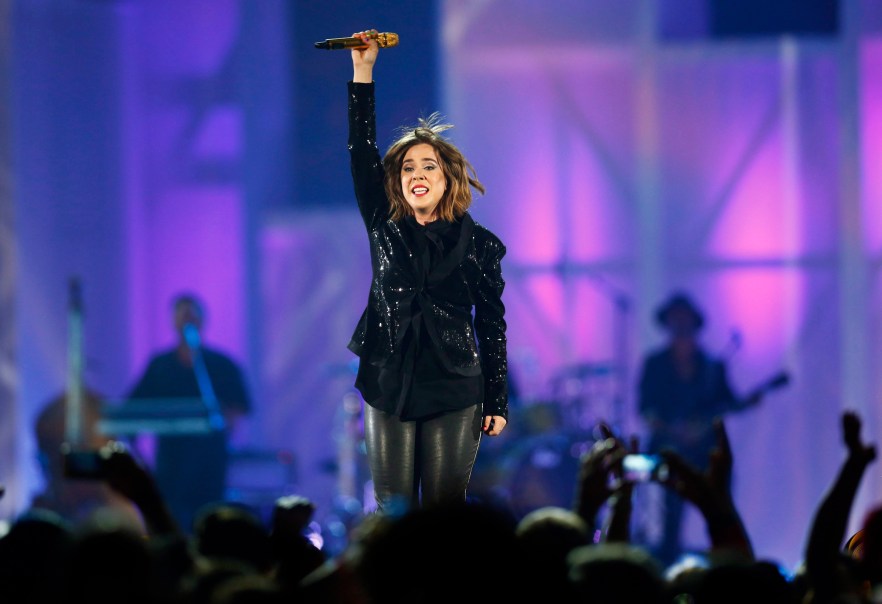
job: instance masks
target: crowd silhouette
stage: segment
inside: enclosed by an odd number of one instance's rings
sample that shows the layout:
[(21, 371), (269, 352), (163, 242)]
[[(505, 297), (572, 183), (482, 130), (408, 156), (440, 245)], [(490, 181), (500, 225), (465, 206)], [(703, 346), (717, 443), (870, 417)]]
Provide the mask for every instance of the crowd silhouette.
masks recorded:
[(855, 495), (867, 467), (876, 458), (876, 448), (862, 439), (860, 418), (852, 411), (842, 414), (841, 432), (846, 454), (844, 463), (817, 507), (802, 554), (803, 564), (793, 576), (785, 576), (773, 560), (758, 559), (729, 489), (733, 458), (723, 421), (715, 422), (716, 442), (705, 470), (700, 470), (671, 450), (662, 454), (671, 472), (661, 483), (701, 512), (710, 544), (701, 564), (665, 567), (644, 548), (629, 541), (633, 485), (621, 479), (621, 459), (636, 448), (600, 425), (600, 437), (582, 458), (573, 508), (545, 507), (518, 518), (498, 506), (479, 501), (412, 508), (403, 506), (367, 516), (353, 528), (344, 551), (331, 557), (315, 546), (306, 533), (316, 509), (308, 498), (297, 494), (279, 498), (268, 521), (241, 503), (219, 502), (204, 507), (191, 527), (179, 527), (150, 472), (118, 443), (108, 442), (100, 450), (105, 466), (105, 484), (138, 508), (141, 523), (111, 507), (75, 524), (50, 510), (35, 507), (18, 517), (0, 541), (0, 587), (3, 602), (46, 602), (65, 598), (73, 601), (196, 604), (274, 602), (368, 604), (474, 602), (613, 603), (688, 603), (771, 602), (808, 604), (878, 602), (882, 589), (882, 506), (869, 512), (862, 529), (852, 536), (845, 534)]

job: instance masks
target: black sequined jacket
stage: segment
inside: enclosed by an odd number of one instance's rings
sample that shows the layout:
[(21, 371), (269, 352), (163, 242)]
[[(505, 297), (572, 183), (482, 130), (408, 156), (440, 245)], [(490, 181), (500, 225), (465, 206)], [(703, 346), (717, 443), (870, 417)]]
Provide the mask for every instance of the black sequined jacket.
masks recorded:
[(403, 355), (402, 344), (405, 330), (415, 306), (422, 310), (426, 330), (444, 367), (452, 373), (467, 376), (484, 374), (484, 415), (507, 415), (507, 384), (506, 325), (501, 297), (504, 286), (500, 263), (506, 249), (497, 237), (466, 214), (462, 218), (460, 238), (455, 248), (419, 283), (416, 257), (406, 229), (389, 218), (389, 205), (384, 188), (384, 170), (376, 140), (374, 85), (349, 82), (349, 144), (353, 181), (359, 209), (369, 235), (372, 269), (372, 282), (367, 306), (358, 323), (349, 345), (362, 361), (385, 367), (399, 367)]

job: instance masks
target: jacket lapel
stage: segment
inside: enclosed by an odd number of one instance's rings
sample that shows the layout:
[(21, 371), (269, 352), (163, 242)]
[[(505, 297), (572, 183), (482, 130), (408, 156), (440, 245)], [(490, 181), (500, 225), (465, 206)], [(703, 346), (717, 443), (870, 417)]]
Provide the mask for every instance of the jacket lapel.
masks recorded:
[(464, 257), (469, 244), (471, 240), (474, 227), (474, 221), (467, 212), (462, 216), (459, 239), (455, 246), (434, 268), (429, 274), (427, 278), (427, 282), (430, 287), (436, 285), (445, 279), (461, 262)]

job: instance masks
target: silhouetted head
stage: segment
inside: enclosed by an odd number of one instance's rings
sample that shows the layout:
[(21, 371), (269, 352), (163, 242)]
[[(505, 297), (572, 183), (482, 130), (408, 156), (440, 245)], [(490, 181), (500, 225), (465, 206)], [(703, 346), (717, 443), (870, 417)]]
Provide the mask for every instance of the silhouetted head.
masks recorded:
[(199, 554), (208, 558), (233, 560), (250, 565), (258, 572), (267, 572), (272, 566), (272, 548), (269, 533), (258, 516), (252, 511), (242, 506), (226, 503), (209, 504), (200, 510), (195, 521), (195, 532), (194, 537), (196, 548)]
[(573, 549), (590, 544), (589, 528), (582, 518), (570, 510), (557, 507), (544, 507), (528, 513), (518, 524), (516, 530), (516, 536), (520, 546), (527, 576), (531, 584), (529, 588), (533, 597), (541, 595), (556, 600), (568, 600), (571, 592), (568, 576), (567, 556)]
[(717, 604), (739, 604), (759, 600), (784, 604), (795, 603), (795, 592), (775, 565), (768, 562), (755, 562), (742, 564), (726, 564), (708, 569), (703, 575), (694, 595), (696, 604), (710, 603)]
[(283, 598), (283, 594), (275, 582), (268, 578), (254, 575), (245, 575), (231, 578), (223, 582), (217, 587), (212, 595), (212, 604), (280, 604), (291, 600)]
[(703, 314), (693, 301), (690, 296), (682, 292), (675, 292), (656, 310), (656, 320), (673, 338), (687, 338), (694, 337), (703, 327), (705, 322)]
[(199, 560), (192, 571), (182, 578), (179, 590), (179, 601), (188, 604), (214, 604), (218, 593), (227, 585), (234, 581), (254, 576), (254, 570), (250, 565), (231, 559), (219, 559), (205, 558)]
[(172, 314), (174, 329), (183, 343), (184, 339), (184, 329), (186, 325), (192, 325), (197, 331), (201, 333), (204, 323), (205, 317), (205, 308), (203, 303), (196, 295), (189, 293), (183, 293), (174, 297), (172, 301)]
[(564, 551), (568, 552), (577, 547), (590, 544), (589, 527), (579, 515), (564, 508), (549, 506), (537, 509), (524, 516), (517, 524), (516, 533), (519, 542), (528, 549), (535, 549), (546, 552), (553, 550), (557, 552)]
[(876, 507), (867, 514), (860, 533), (852, 538), (853, 543), (851, 548), (854, 556), (859, 558), (867, 578), (874, 586), (882, 584), (882, 507)]
[(518, 601), (522, 577), (513, 520), (497, 509), (479, 503), (442, 504), (410, 511), (375, 534), (365, 543), (358, 564), (358, 575), (371, 601), (393, 604), (462, 603), (496, 601)]
[(622, 543), (605, 543), (585, 546), (573, 550), (568, 557), (569, 577), (580, 600), (588, 602), (602, 602), (606, 604), (627, 604), (639, 602), (643, 604), (662, 604), (664, 592), (664, 585), (661, 566), (648, 552), (640, 548)]
[(54, 598), (62, 596), (62, 569), (73, 541), (72, 527), (60, 516), (52, 512), (41, 510), (32, 510), (15, 521), (8, 532), (0, 541), (0, 582), (2, 593), (0, 600), (29, 602), (50, 601)]
[(66, 570), (65, 596), (72, 601), (115, 601), (137, 603), (155, 602), (154, 564), (147, 542), (142, 536), (129, 528), (118, 526), (105, 527), (97, 525), (85, 528), (77, 537), (71, 548)]

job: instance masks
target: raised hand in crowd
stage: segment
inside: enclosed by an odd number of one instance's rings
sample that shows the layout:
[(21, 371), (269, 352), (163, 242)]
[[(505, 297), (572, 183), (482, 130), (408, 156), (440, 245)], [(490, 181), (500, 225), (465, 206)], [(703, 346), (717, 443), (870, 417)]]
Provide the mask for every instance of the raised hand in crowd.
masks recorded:
[(863, 443), (861, 436), (861, 420), (855, 412), (847, 411), (842, 414), (842, 436), (848, 454), (837, 478), (819, 505), (810, 530), (806, 554), (806, 570), (812, 602), (825, 602), (841, 594), (859, 581), (857, 577), (851, 576), (849, 581), (842, 580), (850, 575), (847, 562), (841, 558), (841, 550), (853, 502), (861, 480), (867, 467), (876, 457), (876, 445)]
[[(574, 505), (574, 510), (591, 528), (595, 525), (596, 517), (603, 505), (612, 499), (613, 510), (619, 510), (619, 521), (623, 520), (623, 514), (629, 516), (632, 485), (621, 480), (622, 461), (629, 450), (621, 439), (615, 437), (607, 424), (600, 424), (599, 428), (603, 438), (597, 441), (581, 459)], [(623, 540), (616, 530), (614, 537), (619, 540)], [(616, 529), (620, 528), (620, 522), (612, 522)]]
[(277, 565), (274, 578), (288, 591), (294, 591), (305, 576), (319, 567), (326, 561), (323, 552), (313, 545), (305, 534), (316, 508), (313, 502), (307, 498), (299, 495), (290, 495), (278, 498), (275, 502), (271, 520), (270, 537), (273, 553)]
[(702, 472), (690, 464), (678, 454), (669, 450), (661, 452), (670, 469), (669, 477), (661, 482), (667, 487), (672, 489), (684, 499), (695, 505), (704, 518), (711, 545), (711, 553), (724, 552), (743, 554), (746, 561), (754, 561), (753, 548), (731, 494), (731, 481), (733, 458), (730, 443), (722, 420), (717, 418), (714, 422), (717, 444), (711, 452), (707, 472)]
[(103, 460), (105, 482), (112, 488), (129, 499), (138, 507), (149, 531), (155, 535), (167, 535), (182, 536), (181, 530), (167, 506), (152, 475), (130, 454), (123, 443), (116, 441), (110, 441), (99, 449), (99, 454)]
[(308, 526), (316, 509), (314, 503), (306, 497), (298, 495), (289, 495), (278, 498), (275, 502), (271, 522), (273, 535), (282, 536), (301, 536)]
[[(630, 534), (634, 483), (624, 478), (621, 468), (616, 468), (614, 472), (615, 478), (615, 487), (609, 498), (609, 512), (603, 532), (606, 542), (630, 542)], [(611, 428), (602, 422), (599, 427), (604, 438), (615, 438), (620, 447), (625, 447), (624, 441), (620, 438), (615, 436)], [(632, 436), (627, 444), (626, 454), (637, 453), (639, 449), (639, 442), (636, 436)]]

